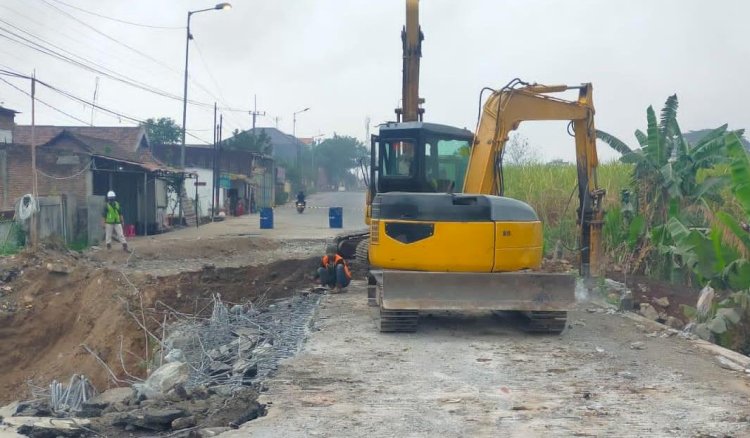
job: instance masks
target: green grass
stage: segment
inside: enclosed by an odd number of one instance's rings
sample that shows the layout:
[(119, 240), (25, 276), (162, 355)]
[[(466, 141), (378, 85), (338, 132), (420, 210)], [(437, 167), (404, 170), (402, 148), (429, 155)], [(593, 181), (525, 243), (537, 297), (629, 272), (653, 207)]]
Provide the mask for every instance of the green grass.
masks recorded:
[[(578, 207), (576, 166), (572, 164), (555, 164), (533, 163), (521, 165), (508, 165), (504, 166), (505, 196), (521, 200), (531, 205), (543, 221), (545, 236), (545, 253), (550, 254), (559, 238), (567, 249), (577, 249), (576, 211)], [(597, 173), (599, 186), (607, 191), (604, 200), (605, 208), (619, 204), (621, 189), (629, 187), (631, 166), (616, 161), (599, 165)]]
[(67, 248), (74, 251), (81, 252), (82, 252), (89, 247), (89, 245), (88, 240), (84, 238), (85, 239), (79, 239), (67, 244)]

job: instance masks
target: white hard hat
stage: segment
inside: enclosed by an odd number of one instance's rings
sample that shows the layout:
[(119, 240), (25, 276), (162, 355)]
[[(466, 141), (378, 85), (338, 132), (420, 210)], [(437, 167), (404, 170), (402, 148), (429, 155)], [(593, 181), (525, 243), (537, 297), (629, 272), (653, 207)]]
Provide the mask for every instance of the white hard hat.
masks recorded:
[(116, 196), (114, 191), (108, 191), (107, 196), (107, 198), (115, 198)]

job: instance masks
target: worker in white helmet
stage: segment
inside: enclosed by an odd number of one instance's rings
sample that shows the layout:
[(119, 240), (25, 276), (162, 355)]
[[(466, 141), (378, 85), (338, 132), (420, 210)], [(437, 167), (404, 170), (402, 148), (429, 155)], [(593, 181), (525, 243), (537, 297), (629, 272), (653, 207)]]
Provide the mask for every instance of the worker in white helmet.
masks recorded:
[(114, 191), (109, 191), (107, 194), (107, 201), (103, 211), (103, 215), (105, 226), (105, 238), (107, 249), (111, 249), (112, 234), (114, 230), (116, 240), (118, 240), (123, 246), (123, 250), (126, 252), (130, 252), (123, 232), (123, 217), (120, 205), (116, 200), (116, 195)]

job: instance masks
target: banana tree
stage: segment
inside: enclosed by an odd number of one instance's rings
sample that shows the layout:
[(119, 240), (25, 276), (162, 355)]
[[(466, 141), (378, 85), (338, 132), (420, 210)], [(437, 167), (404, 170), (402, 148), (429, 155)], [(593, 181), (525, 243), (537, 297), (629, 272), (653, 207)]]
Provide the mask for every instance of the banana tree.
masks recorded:
[(748, 256), (750, 252), (750, 227), (746, 222), (750, 216), (750, 160), (738, 134), (731, 133), (726, 138), (726, 151), (730, 161), (731, 191), (744, 216), (741, 221), (723, 210), (715, 214), (719, 221), (708, 230), (687, 227), (676, 217), (670, 218), (667, 227), (674, 243), (672, 253), (675, 257), (675, 263), (681, 264), (692, 271), (702, 284), (720, 291), (721, 299), (712, 306), (712, 311), (697, 327), (697, 333), (712, 335), (723, 345), (742, 350), (750, 350), (750, 341), (747, 336), (750, 332), (750, 263)]
[(707, 199), (718, 199), (719, 190), (727, 183), (726, 177), (710, 177), (699, 181), (698, 174), (701, 169), (708, 169), (725, 160), (723, 151), (727, 133), (727, 124), (710, 132), (693, 146), (683, 136), (677, 120), (678, 99), (676, 95), (671, 95), (666, 101), (658, 121), (653, 107), (649, 106), (647, 110), (647, 131), (635, 130), (635, 136), (640, 147), (632, 148), (622, 141), (603, 131), (597, 131), (597, 137), (622, 154), (621, 160), (634, 165), (632, 176), (638, 203), (647, 220), (647, 224), (652, 226), (666, 223), (669, 217), (670, 206), (674, 207), (673, 201), (678, 200), (677, 209)]
[(711, 131), (695, 144), (690, 144), (684, 137), (677, 121), (678, 99), (674, 94), (667, 99), (658, 119), (653, 107), (649, 106), (647, 110), (647, 131), (636, 130), (635, 134), (639, 147), (632, 148), (621, 140), (603, 131), (597, 131), (597, 137), (622, 154), (622, 161), (633, 164), (632, 181), (638, 213), (645, 218), (645, 225), (642, 229), (642, 241), (635, 258), (639, 261), (632, 267), (635, 271), (644, 261), (652, 269), (651, 274), (673, 277), (673, 264), (666, 262), (673, 257), (672, 251), (674, 247), (667, 225), (669, 218), (674, 216), (691, 226), (708, 226), (707, 221), (702, 213), (709, 210), (707, 201), (719, 201), (721, 189), (727, 185), (728, 178), (723, 176), (699, 178), (699, 172), (703, 169), (709, 169), (726, 160), (724, 149), (728, 133), (726, 124)]

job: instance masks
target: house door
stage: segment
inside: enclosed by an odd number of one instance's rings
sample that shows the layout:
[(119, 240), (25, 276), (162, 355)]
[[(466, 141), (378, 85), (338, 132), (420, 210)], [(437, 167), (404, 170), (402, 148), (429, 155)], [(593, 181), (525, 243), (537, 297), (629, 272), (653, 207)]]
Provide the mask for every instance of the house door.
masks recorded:
[(235, 216), (237, 215), (238, 195), (238, 190), (235, 188), (231, 188), (227, 190), (227, 196), (229, 200), (229, 211), (231, 215)]

